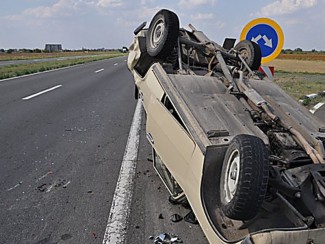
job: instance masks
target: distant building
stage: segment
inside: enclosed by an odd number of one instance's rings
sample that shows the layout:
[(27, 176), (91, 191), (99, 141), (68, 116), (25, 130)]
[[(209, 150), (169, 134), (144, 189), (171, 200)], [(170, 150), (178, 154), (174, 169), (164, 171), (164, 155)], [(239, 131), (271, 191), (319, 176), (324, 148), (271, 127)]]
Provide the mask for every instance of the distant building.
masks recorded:
[(45, 51), (52, 52), (61, 52), (62, 50), (62, 44), (46, 44), (45, 47)]

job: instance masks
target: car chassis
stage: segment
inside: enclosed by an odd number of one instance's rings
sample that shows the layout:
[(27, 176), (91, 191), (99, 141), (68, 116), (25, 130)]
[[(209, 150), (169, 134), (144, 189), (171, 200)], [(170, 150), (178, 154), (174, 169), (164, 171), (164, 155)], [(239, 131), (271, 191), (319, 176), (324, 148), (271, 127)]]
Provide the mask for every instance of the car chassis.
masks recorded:
[(135, 97), (142, 99), (146, 114), (146, 135), (153, 148), (153, 157), (154, 167), (170, 192), (172, 201), (180, 202), (187, 198), (210, 243), (320, 243), (325, 237), (325, 125), (271, 81), (257, 71), (261, 62), (261, 52), (256, 42), (242, 41), (234, 46), (235, 39), (227, 39), (222, 47), (190, 25), (191, 32), (180, 27), (177, 15), (169, 10), (163, 9), (156, 14), (147, 30), (145, 22), (135, 30), (135, 38), (129, 50), (128, 66), (135, 79)]

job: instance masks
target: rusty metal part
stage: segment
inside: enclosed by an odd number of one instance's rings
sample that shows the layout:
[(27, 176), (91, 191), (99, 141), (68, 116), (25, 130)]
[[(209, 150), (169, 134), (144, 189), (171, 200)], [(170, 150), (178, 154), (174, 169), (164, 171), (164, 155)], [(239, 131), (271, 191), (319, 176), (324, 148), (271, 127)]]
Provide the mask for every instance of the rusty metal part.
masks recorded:
[(261, 107), (264, 111), (272, 120), (277, 122), (289, 131), (303, 148), (308, 155), (309, 155), (312, 160), (314, 164), (325, 164), (325, 162), (321, 154), (309, 144), (307, 140), (303, 137), (301, 133), (290, 125), (291, 124), (286, 123), (273, 113), (266, 102), (265, 100), (264, 102), (258, 97), (260, 97), (256, 91), (249, 87), (249, 85), (245, 84), (242, 77), (242, 73), (240, 70), (240, 77), (238, 80), (238, 86), (240, 89), (247, 97), (256, 107)]
[[(288, 127), (289, 132), (293, 134), (294, 136), (298, 141), (304, 149), (309, 156), (311, 157), (312, 161), (316, 164), (323, 164), (325, 163), (323, 159), (320, 155), (306, 140), (301, 134), (301, 133), (292, 127), (290, 127), (292, 126)], [(284, 127), (287, 126), (282, 122), (281, 122)]]

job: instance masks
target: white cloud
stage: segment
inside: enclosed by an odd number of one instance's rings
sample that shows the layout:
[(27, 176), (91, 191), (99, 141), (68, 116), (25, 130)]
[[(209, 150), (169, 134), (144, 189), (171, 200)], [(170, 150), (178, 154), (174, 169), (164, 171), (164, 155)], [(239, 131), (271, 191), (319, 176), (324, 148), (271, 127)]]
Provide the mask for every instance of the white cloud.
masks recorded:
[(23, 19), (24, 16), (30, 16), (34, 18), (49, 18), (54, 17), (60, 15), (71, 15), (75, 13), (79, 14), (84, 13), (84, 11), (90, 7), (109, 8), (107, 7), (114, 8), (119, 7), (123, 5), (123, 0), (59, 0), (52, 5), (48, 6), (41, 6), (34, 8), (29, 8), (25, 10), (19, 15), (7, 16), (7, 19), (17, 20), (19, 19)]
[(191, 19), (196, 20), (209, 20), (214, 18), (214, 15), (211, 13), (196, 13), (198, 14), (191, 15)]
[(179, 5), (180, 7), (193, 8), (201, 5), (208, 4), (210, 5), (215, 3), (218, 1), (216, 0), (180, 0), (179, 3)]
[(144, 5), (149, 4), (154, 2), (154, 0), (142, 0), (140, 1), (141, 5)]
[(278, 0), (264, 7), (260, 10), (259, 15), (263, 16), (280, 15), (290, 14), (295, 12), (301, 9), (304, 9), (313, 7), (317, 4), (317, 0)]
[(72, 8), (74, 4), (74, 0), (59, 0), (59, 1), (51, 6), (45, 6), (47, 7), (42, 6), (35, 8), (26, 9), (23, 13), (23, 15), (29, 15), (38, 18), (46, 18), (51, 17), (56, 14), (61, 12), (63, 9)]
[(109, 7), (121, 7), (123, 4), (122, 0), (99, 0), (97, 4), (97, 6), (106, 8)]

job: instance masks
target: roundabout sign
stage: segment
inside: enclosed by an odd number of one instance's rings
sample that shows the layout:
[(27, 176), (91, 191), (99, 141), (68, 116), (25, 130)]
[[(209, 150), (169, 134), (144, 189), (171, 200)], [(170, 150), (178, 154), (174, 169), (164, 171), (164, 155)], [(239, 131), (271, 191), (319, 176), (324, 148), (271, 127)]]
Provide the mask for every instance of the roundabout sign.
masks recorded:
[(253, 20), (246, 25), (242, 31), (240, 36), (240, 40), (247, 40), (252, 41), (256, 43), (260, 46), (262, 54), (262, 61), (261, 59), (262, 64), (269, 62), (276, 58), (280, 53), (283, 47), (284, 43), (284, 37), (283, 32), (280, 26), (274, 21), (268, 18), (260, 18)]

